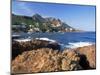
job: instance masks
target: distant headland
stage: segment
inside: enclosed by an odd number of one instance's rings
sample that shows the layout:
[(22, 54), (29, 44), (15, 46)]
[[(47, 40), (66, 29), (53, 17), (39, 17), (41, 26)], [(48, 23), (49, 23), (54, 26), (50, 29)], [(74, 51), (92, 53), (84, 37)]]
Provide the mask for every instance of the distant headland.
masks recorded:
[(79, 30), (77, 29), (72, 27), (66, 23), (59, 19), (58, 19), (51, 17), (44, 18), (40, 15), (39, 14), (35, 14), (31, 17), (29, 16), (25, 16), (12, 14), (12, 30), (15, 32), (23, 31), (26, 32), (79, 32), (83, 30)]

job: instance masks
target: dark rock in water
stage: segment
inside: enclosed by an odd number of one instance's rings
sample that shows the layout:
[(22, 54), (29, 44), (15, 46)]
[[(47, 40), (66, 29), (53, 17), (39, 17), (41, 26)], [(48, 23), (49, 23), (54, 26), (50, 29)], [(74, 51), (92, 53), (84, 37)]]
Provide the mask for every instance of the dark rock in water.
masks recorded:
[(55, 50), (60, 50), (60, 45), (56, 42), (52, 42), (48, 44), (47, 47), (50, 48), (54, 49)]
[(46, 48), (51, 48), (55, 50), (60, 50), (60, 45), (56, 42), (54, 42), (50, 43), (49, 41), (41, 40), (31, 40), (33, 41), (20, 42), (14, 41), (12, 44), (12, 55), (13, 59), (12, 57), (13, 60), (17, 55), (23, 53), (21, 52), (28, 51), (33, 49)]
[(73, 51), (67, 51), (67, 50), (63, 52), (62, 53), (57, 50), (55, 50), (48, 48), (42, 48), (40, 49), (28, 51), (23, 52), (22, 54), (17, 56), (12, 62), (12, 69), (11, 67), (12, 73), (30, 73), (45, 72), (60, 71), (69, 71), (82, 69), (81, 68), (80, 64), (79, 66), (80, 57)]

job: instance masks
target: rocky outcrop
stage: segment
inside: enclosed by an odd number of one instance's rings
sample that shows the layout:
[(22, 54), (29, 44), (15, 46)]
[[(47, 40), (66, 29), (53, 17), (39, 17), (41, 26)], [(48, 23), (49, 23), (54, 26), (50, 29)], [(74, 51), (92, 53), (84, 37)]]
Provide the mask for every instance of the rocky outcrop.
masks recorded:
[(72, 71), (73, 70), (78, 70), (83, 68), (79, 65), (80, 58), (78, 54), (74, 51), (70, 50), (64, 50), (62, 53), (63, 60), (62, 58), (62, 65), (61, 63), (62, 67), (62, 70), (68, 70)]
[(95, 45), (90, 45), (92, 46), (87, 46), (78, 48), (76, 49), (77, 53), (81, 54), (80, 55), (80, 65), (85, 69), (95, 69), (96, 67), (96, 50)]
[(37, 39), (39, 40), (35, 40), (24, 42), (13, 42), (12, 51), (13, 49), (12, 53), (12, 57), (15, 57), (12, 60), (12, 68), (11, 66), (12, 73), (29, 73), (46, 72), (61, 71), (65, 71), (82, 70), (95, 69), (96, 67), (96, 52), (95, 45), (87, 46), (82, 47), (73, 49), (66, 49), (62, 51), (58, 51), (60, 50), (60, 45), (56, 42), (52, 42), (52, 43), (48, 41), (42, 40), (41, 40)]
[(35, 50), (41, 48), (52, 48), (54, 50), (60, 50), (60, 46), (57, 42), (53, 42), (42, 40), (31, 40), (33, 41), (20, 42), (14, 41), (12, 44), (12, 55), (13, 59), (19, 54), (20, 54), (25, 51), (28, 51), (34, 49)]
[(74, 51), (64, 50), (66, 51), (60, 52), (58, 50), (54, 50), (49, 48), (42, 48), (40, 49), (28, 51), (23, 52), (22, 54), (17, 56), (12, 62), (12, 73), (32, 73), (41, 72), (45, 72), (60, 71), (69, 71), (82, 69), (82, 68), (79, 64), (80, 58), (78, 54)]

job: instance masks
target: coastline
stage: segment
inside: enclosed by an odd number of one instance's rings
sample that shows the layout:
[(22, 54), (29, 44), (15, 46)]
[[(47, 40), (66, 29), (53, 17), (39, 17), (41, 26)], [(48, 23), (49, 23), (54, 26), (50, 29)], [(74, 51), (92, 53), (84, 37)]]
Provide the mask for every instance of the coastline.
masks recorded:
[(62, 51), (60, 51), (60, 47), (58, 43), (57, 42), (55, 43), (56, 42), (50, 43), (49, 41), (41, 40), (38, 39), (36, 40), (24, 42), (17, 43), (19, 42), (17, 42), (13, 43), (12, 48), (13, 46), (12, 51), (12, 73), (31, 73), (44, 72), (61, 71), (69, 71), (80, 70), (95, 69), (96, 67), (96, 61), (95, 56), (96, 58), (95, 51), (95, 44), (87, 46), (81, 47), (70, 49), (66, 49)]

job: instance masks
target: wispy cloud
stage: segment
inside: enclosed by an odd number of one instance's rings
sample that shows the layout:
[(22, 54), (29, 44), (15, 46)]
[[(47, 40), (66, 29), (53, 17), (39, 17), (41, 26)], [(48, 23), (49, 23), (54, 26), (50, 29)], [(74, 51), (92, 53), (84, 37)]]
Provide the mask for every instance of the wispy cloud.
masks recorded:
[[(12, 8), (15, 10), (12, 10), (12, 13), (24, 15), (23, 13), (16, 12), (16, 9), (18, 11), (22, 11), (27, 14), (31, 16), (33, 14), (33, 10), (32, 9), (28, 7), (27, 3), (23, 2), (20, 2), (14, 1), (12, 5), (14, 5), (12, 7), (16, 6), (15, 7), (16, 8)], [(16, 5), (15, 4), (16, 2)]]

